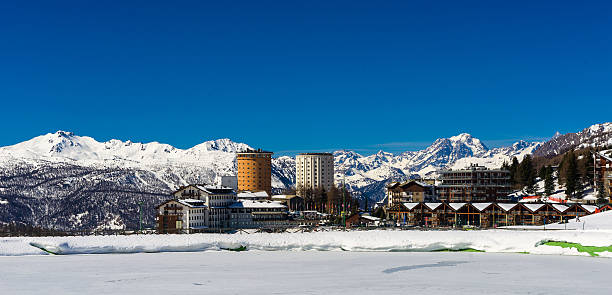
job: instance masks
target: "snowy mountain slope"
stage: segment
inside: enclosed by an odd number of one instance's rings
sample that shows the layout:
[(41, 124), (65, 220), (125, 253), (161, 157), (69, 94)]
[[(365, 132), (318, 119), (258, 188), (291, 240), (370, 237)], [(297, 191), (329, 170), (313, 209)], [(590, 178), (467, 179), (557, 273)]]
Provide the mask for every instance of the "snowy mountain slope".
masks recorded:
[[(70, 132), (59, 131), (37, 137), (15, 145), (0, 148), (0, 221), (20, 221), (45, 227), (72, 228), (92, 228), (125, 226), (133, 229), (137, 221), (137, 202), (144, 201), (147, 224), (152, 225), (154, 207), (177, 187), (189, 183), (218, 183), (221, 175), (232, 175), (236, 173), (235, 152), (250, 146), (225, 139), (207, 141), (188, 149), (179, 149), (170, 145), (154, 142), (148, 143), (114, 140), (99, 142), (90, 137), (76, 135)], [(390, 181), (419, 176), (424, 177), (434, 177), (437, 170), (445, 168), (462, 168), (473, 163), (496, 168), (516, 157), (520, 160), (526, 155), (553, 147), (554, 151), (563, 148), (558, 143), (597, 145), (608, 144), (612, 122), (592, 126), (576, 134), (558, 135), (546, 143), (520, 141), (508, 147), (489, 149), (478, 139), (466, 133), (451, 137), (437, 139), (431, 146), (419, 151), (409, 151), (396, 155), (382, 151), (365, 157), (353, 151), (345, 150), (334, 151), (335, 181), (339, 185), (345, 180), (348, 187), (359, 197), (367, 196), (370, 200), (381, 200), (384, 196), (384, 185)], [(295, 158), (283, 156), (272, 160), (272, 184), (276, 191), (294, 186), (295, 176)]]
[(612, 146), (612, 122), (607, 122), (609, 123), (596, 124), (582, 130), (582, 131), (575, 133), (569, 133), (561, 135), (557, 133), (553, 138), (534, 151), (534, 156), (539, 156), (548, 157), (558, 155), (566, 152), (571, 149), (577, 149), (591, 147), (601, 147)]

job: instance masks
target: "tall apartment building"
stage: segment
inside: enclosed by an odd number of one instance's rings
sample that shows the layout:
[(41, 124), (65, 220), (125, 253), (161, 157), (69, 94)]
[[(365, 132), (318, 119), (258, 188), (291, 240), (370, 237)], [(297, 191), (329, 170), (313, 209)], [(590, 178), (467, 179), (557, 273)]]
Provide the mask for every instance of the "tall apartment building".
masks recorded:
[(262, 191), (266, 191), (270, 195), (272, 194), (271, 189), (271, 162), (272, 152), (259, 150), (249, 150), (237, 153), (238, 189), (240, 191), (249, 191), (253, 192)]
[(330, 153), (303, 153), (296, 156), (296, 184), (297, 188), (314, 189), (322, 188), (328, 191), (334, 186), (334, 156)]
[(508, 195), (511, 193), (510, 174), (509, 170), (492, 170), (482, 166), (472, 165), (462, 170), (443, 170), (439, 172), (441, 184), (437, 188), (438, 200), (450, 202), (461, 202), (484, 201), (492, 202), (499, 201), (509, 201)]

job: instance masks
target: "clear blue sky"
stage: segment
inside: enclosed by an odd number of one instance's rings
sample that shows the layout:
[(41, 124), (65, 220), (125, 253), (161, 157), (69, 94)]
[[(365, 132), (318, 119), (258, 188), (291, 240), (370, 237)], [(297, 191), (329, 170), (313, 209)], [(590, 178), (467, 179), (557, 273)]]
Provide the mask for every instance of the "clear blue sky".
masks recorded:
[(420, 149), (438, 138), (469, 132), (491, 146), (507, 145), (516, 139), (538, 139), (552, 136), (555, 131), (574, 132), (593, 124), (612, 120), (612, 8), (609, 1), (396, 1), (326, 1), (99, 1), (1, 1), (0, 6), (0, 73), (1, 123), (0, 145), (10, 145), (50, 131), (67, 130), (103, 141), (113, 138), (143, 142), (160, 141), (185, 149), (206, 140), (226, 137), (283, 154), (344, 148), (370, 153), (380, 149), (395, 152)]

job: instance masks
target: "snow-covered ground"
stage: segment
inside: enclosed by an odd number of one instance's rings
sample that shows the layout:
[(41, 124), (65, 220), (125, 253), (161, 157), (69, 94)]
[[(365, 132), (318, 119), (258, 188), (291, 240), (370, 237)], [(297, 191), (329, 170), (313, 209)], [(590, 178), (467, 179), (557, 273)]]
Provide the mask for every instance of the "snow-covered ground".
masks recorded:
[(410, 253), (350, 252), (283, 252), (246, 251), (236, 252), (160, 253), (154, 254), (46, 256), (0, 257), (0, 293), (6, 294), (252, 294), (607, 294), (609, 290), (606, 281), (612, 271), (612, 259), (596, 259), (585, 257), (571, 257), (539, 255), (471, 253)]

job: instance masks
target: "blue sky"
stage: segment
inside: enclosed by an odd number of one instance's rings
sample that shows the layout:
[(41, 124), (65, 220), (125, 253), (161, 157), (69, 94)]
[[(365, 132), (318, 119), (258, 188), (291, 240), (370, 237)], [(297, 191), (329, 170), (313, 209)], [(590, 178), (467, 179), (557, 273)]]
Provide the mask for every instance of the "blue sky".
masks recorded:
[(2, 103), (0, 145), (9, 145), (55, 130), (67, 130), (103, 141), (113, 138), (143, 142), (160, 141), (185, 149), (206, 140), (226, 137), (283, 154), (348, 148), (367, 154), (381, 149), (394, 152), (424, 148), (437, 138), (468, 132), (491, 146), (506, 145), (517, 139), (537, 140), (552, 136), (556, 132), (575, 132), (596, 123), (611, 121), (612, 98), (612, 6), (606, 1), (585, 3), (553, 1), (326, 1), (61, 1), (0, 3), (0, 96)]

